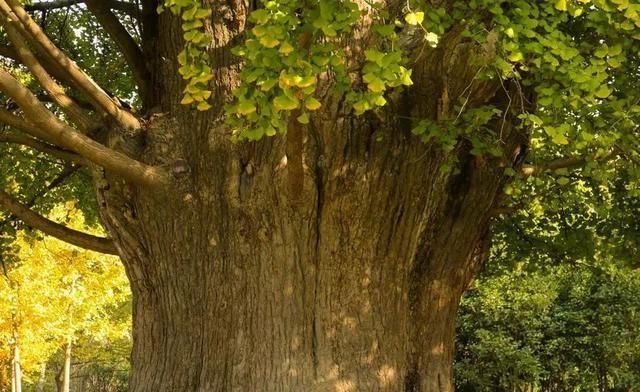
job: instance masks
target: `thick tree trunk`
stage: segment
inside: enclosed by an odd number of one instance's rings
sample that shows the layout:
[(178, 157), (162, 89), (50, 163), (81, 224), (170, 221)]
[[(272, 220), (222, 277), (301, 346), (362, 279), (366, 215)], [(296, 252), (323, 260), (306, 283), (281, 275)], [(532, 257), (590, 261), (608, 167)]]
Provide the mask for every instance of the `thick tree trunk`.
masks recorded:
[[(130, 146), (131, 140), (111, 137), (111, 144), (153, 165), (161, 164), (172, 170), (174, 182), (168, 191), (131, 186), (106, 173), (97, 173), (97, 188), (103, 220), (119, 250), (131, 282), (134, 301), (134, 341), (130, 387), (131, 392), (243, 392), (247, 391), (284, 392), (401, 392), (453, 392), (452, 369), (455, 319), (459, 299), (488, 250), (488, 226), (516, 146), (508, 124), (502, 126), (505, 159), (473, 157), (464, 141), (452, 154), (445, 154), (436, 144), (425, 145), (411, 135), (409, 117), (436, 117), (446, 96), (459, 96), (470, 82), (461, 77), (452, 87), (435, 80), (432, 97), (418, 93), (397, 98), (382, 115), (355, 116), (347, 103), (323, 96), (324, 107), (305, 128), (303, 143), (287, 143), (286, 137), (269, 138), (256, 143), (234, 145), (222, 120), (222, 106), (237, 82), (238, 65), (228, 51), (233, 39), (244, 29), (244, 2), (228, 1), (214, 7), (211, 60), (214, 66), (214, 109), (206, 114), (178, 105), (182, 91), (175, 60), (182, 45), (172, 37), (181, 34), (180, 21), (165, 14), (161, 20), (159, 39), (145, 48), (151, 67), (157, 111), (146, 120), (145, 145)], [(462, 55), (429, 65), (443, 74), (453, 61), (471, 61)], [(437, 72), (426, 68), (415, 71), (418, 76)], [(465, 63), (454, 65), (472, 76)], [(441, 170), (449, 162), (455, 170)]]
[[(244, 149), (233, 146), (221, 131), (212, 128), (209, 143), (192, 148), (189, 174), (168, 194), (123, 186), (107, 178), (110, 187), (101, 189), (103, 217), (119, 247), (131, 281), (134, 297), (134, 341), (131, 391), (267, 391), (271, 392), (358, 391), (452, 392), (452, 363), (455, 317), (460, 297), (486, 251), (487, 224), (502, 180), (495, 170), (478, 158), (465, 161), (459, 174), (448, 175), (439, 170), (444, 158), (438, 151), (416, 143), (406, 131), (388, 130), (378, 142), (371, 126), (363, 122), (353, 129), (344, 118), (318, 121), (326, 136), (306, 142), (304, 187), (294, 199), (287, 195), (290, 171), (278, 163), (284, 155), (284, 143), (275, 139)], [(180, 135), (188, 130), (181, 127), (169, 129), (172, 119), (157, 118), (149, 133)], [(332, 141), (329, 134), (338, 128), (351, 137)]]

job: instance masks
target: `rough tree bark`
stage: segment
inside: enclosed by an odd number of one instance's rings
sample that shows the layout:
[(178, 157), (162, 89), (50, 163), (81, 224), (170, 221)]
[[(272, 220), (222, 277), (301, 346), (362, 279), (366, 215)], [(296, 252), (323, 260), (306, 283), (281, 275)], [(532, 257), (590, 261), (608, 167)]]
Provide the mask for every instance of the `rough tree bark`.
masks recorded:
[[(500, 83), (472, 81), (487, 50), (464, 40), (455, 28), (442, 39), (438, 49), (424, 49), (414, 65), (415, 87), (391, 94), (388, 107), (376, 114), (355, 116), (348, 104), (319, 90), (324, 107), (304, 129), (300, 151), (292, 151), (285, 137), (268, 138), (256, 143), (231, 144), (222, 109), (237, 84), (240, 65), (229, 51), (243, 31), (248, 10), (244, 0), (206, 1), (212, 8), (210, 60), (214, 69), (214, 109), (204, 114), (178, 104), (184, 86), (177, 73), (177, 56), (182, 46), (180, 19), (166, 13), (157, 19), (154, 0), (143, 0), (143, 53), (150, 78), (147, 107), (152, 109), (140, 122), (143, 131), (132, 136), (117, 126), (107, 126), (107, 146), (150, 166), (168, 168), (172, 177), (161, 187), (135, 185), (139, 164), (129, 177), (120, 157), (108, 160), (97, 146), (83, 156), (109, 169), (96, 171), (96, 190), (103, 220), (128, 272), (134, 297), (134, 341), (130, 387), (131, 392), (220, 392), (224, 391), (307, 392), (339, 391), (453, 392), (452, 369), (455, 319), (459, 299), (488, 252), (489, 224), (505, 181), (504, 169), (513, 166), (525, 136), (514, 130), (508, 115), (496, 122), (505, 153), (503, 158), (472, 157), (468, 143), (462, 141), (450, 155), (435, 144), (424, 144), (411, 135), (409, 118), (439, 119), (451, 115), (451, 103), (464, 94), (470, 107), (490, 103), (506, 110), (512, 99)], [(63, 129), (55, 142), (83, 155)], [(455, 171), (440, 170), (455, 157)], [(120, 114), (105, 101), (102, 110)]]
[[(326, 109), (304, 130), (302, 187), (292, 193), (290, 185), (296, 168), (286, 164), (287, 142), (279, 137), (256, 143), (233, 145), (222, 122), (221, 106), (237, 83), (238, 65), (228, 51), (235, 37), (243, 31), (246, 10), (243, 2), (226, 1), (214, 8), (212, 61), (215, 69), (216, 108), (205, 115), (177, 104), (182, 93), (175, 60), (180, 49), (178, 20), (166, 15), (160, 19), (154, 45), (146, 48), (157, 111), (145, 121), (146, 144), (137, 157), (149, 164), (172, 167), (173, 183), (169, 192), (130, 186), (105, 172), (97, 187), (104, 221), (119, 250), (131, 281), (134, 297), (134, 345), (130, 391), (306, 391), (360, 391), (453, 392), (452, 367), (455, 321), (459, 299), (487, 252), (489, 221), (505, 180), (503, 174), (520, 140), (509, 124), (503, 126), (506, 159), (473, 158), (464, 142), (456, 149), (459, 171), (446, 173), (440, 169), (450, 158), (434, 145), (423, 145), (410, 134), (409, 116), (435, 118), (448, 112), (448, 97), (459, 97), (468, 87), (478, 67), (472, 64), (481, 51), (454, 34), (437, 50), (429, 51), (430, 59), (415, 70), (416, 78), (430, 87), (402, 93), (382, 115), (355, 116), (344, 102), (323, 96)], [(490, 102), (506, 107), (505, 93), (490, 82), (472, 87), (472, 104)]]

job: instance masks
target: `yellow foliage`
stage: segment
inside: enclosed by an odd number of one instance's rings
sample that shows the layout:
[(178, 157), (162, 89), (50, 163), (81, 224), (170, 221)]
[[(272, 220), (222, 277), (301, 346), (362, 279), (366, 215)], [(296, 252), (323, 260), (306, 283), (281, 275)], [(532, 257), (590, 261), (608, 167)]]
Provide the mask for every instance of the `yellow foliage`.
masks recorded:
[[(23, 232), (18, 234), (15, 244), (19, 249), (16, 255), (18, 263), (10, 265), (5, 276), (0, 277), (0, 336), (0, 362), (11, 357), (11, 349), (17, 338), (21, 353), (21, 363), (26, 380), (36, 375), (40, 368), (70, 337), (75, 340), (90, 338), (92, 342), (105, 343), (112, 340), (130, 339), (130, 316), (126, 305), (124, 314), (114, 318), (115, 313), (129, 302), (130, 294), (127, 280), (122, 266), (117, 258), (78, 248), (50, 237), (37, 240)], [(70, 227), (100, 235), (98, 230), (85, 227), (82, 214), (70, 203), (55, 208), (48, 217), (57, 221), (63, 221)]]

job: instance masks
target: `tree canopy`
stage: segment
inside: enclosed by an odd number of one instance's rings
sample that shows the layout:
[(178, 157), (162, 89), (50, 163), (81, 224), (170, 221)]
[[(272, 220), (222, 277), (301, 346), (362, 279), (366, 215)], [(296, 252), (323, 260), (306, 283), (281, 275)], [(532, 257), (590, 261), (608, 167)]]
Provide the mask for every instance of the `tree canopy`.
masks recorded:
[[(589, 386), (638, 384), (627, 364), (637, 360), (629, 350), (637, 344), (604, 332), (632, 322), (637, 279), (640, 189), (640, 5), (637, 0), (472, 0), (468, 1), (262, 0), (257, 2), (194, 0), (0, 0), (0, 256), (7, 276), (34, 273), (27, 262), (44, 250), (34, 229), (79, 247), (122, 256), (138, 295), (155, 284), (176, 289), (166, 276), (179, 275), (186, 281), (206, 276), (194, 260), (231, 258), (233, 251), (266, 264), (272, 234), (295, 239), (290, 253), (301, 259), (307, 246), (314, 250), (313, 267), (299, 272), (321, 271), (321, 258), (331, 253), (321, 240), (335, 240), (332, 258), (351, 254), (383, 259), (385, 251), (410, 264), (396, 267), (408, 281), (401, 283), (413, 313), (422, 295), (438, 294), (427, 273), (455, 270), (450, 287), (463, 287), (489, 254), (502, 275), (479, 282), (463, 303), (465, 314), (458, 368), (463, 380), (486, 388), (573, 383)], [(394, 226), (368, 235), (399, 237), (409, 256), (349, 232), (346, 217), (365, 222), (364, 213), (339, 204), (353, 187), (393, 177), (398, 180), (378, 193), (389, 193), (402, 205), (371, 204), (368, 215)], [(177, 245), (152, 236), (148, 227), (191, 233)], [(70, 218), (55, 210), (69, 201), (81, 212), (85, 223), (70, 228)], [(599, 325), (592, 334), (565, 336), (562, 331), (575, 323)], [(224, 244), (218, 231), (247, 238), (257, 224), (255, 245), (245, 247), (236, 237)], [(311, 363), (317, 368), (318, 323), (314, 313), (312, 321)], [(153, 244), (175, 264), (150, 263)], [(202, 216), (214, 209), (224, 216), (205, 229)], [(256, 174), (285, 172), (287, 186)], [(278, 220), (295, 222), (294, 229), (274, 229)], [(509, 298), (515, 280), (522, 283), (520, 294)], [(315, 276), (300, 290), (326, 282)], [(568, 353), (562, 348), (581, 344), (588, 348)], [(478, 362), (499, 361), (479, 372)], [(295, 220), (303, 216), (316, 222), (306, 226)], [(52, 277), (64, 272), (43, 264)], [(207, 250), (190, 257), (187, 247)], [(428, 264), (441, 255), (442, 269)], [(285, 217), (264, 211), (286, 209)], [(412, 369), (405, 372), (407, 386), (412, 383)], [(200, 289), (207, 293), (213, 272)], [(299, 209), (305, 194), (310, 208)], [(339, 231), (325, 232), (338, 220)], [(419, 176), (413, 188), (402, 185)], [(576, 273), (571, 266), (591, 266)], [(108, 231), (93, 230), (101, 222)], [(274, 187), (255, 190), (257, 183)]]

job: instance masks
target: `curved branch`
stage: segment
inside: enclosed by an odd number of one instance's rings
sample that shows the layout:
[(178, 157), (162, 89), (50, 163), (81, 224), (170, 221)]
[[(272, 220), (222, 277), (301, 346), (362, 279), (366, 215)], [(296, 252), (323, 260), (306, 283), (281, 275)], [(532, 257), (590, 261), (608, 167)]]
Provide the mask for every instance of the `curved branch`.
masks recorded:
[(0, 204), (13, 214), (30, 226), (62, 241), (87, 249), (102, 253), (117, 255), (118, 253), (116, 247), (111, 239), (98, 237), (74, 230), (59, 224), (44, 217), (36, 213), (4, 191), (0, 190)]
[(537, 165), (534, 166), (530, 165), (524, 165), (520, 172), (522, 176), (527, 177), (550, 171), (559, 169), (576, 167), (585, 165), (588, 161), (606, 161), (613, 158), (616, 154), (610, 153), (600, 156), (585, 157), (583, 156), (567, 157), (558, 159)]
[[(65, 180), (66, 180), (74, 174), (79, 170), (80, 166), (76, 165), (71, 165), (64, 168), (62, 172), (51, 181), (46, 187), (35, 194), (29, 198), (30, 199), (23, 204), (28, 208), (31, 208), (35, 205), (36, 201), (47, 194), (52, 190), (63, 184)], [(0, 231), (1, 233), (6, 224), (13, 222), (18, 218), (12, 214), (10, 217), (0, 222)]]
[(43, 11), (64, 8), (83, 3), (86, 1), (84, 0), (53, 0), (55, 1), (39, 2), (29, 5), (25, 5), (25, 10), (30, 11)]
[[(61, 173), (57, 176), (47, 185), (41, 190), (29, 198), (30, 199), (23, 204), (28, 208), (32, 208), (35, 204), (37, 200), (46, 195), (52, 190), (62, 185), (65, 181), (79, 170), (81, 166), (75, 165), (71, 165), (64, 168)], [(15, 215), (11, 215), (9, 218), (2, 221), (0, 221), (0, 232), (2, 231), (4, 226), (10, 222), (14, 222), (17, 218)]]
[(7, 15), (14, 14), (21, 23), (16, 23), (16, 27), (20, 29), (20, 31), (43, 55), (47, 56), (58, 66), (65, 70), (69, 77), (95, 104), (99, 108), (115, 119), (120, 125), (127, 129), (139, 129), (141, 125), (138, 119), (132, 114), (123, 109), (101, 88), (69, 58), (53, 44), (40, 27), (22, 7), (14, 0), (0, 0), (0, 9)]
[(7, 125), (17, 130), (21, 131), (30, 135), (44, 140), (50, 143), (55, 144), (52, 138), (48, 137), (44, 132), (32, 124), (27, 122), (4, 108), (0, 108), (0, 123)]
[[(68, 86), (76, 88), (74, 83), (57, 65), (52, 63), (48, 57), (42, 57), (38, 58), (39, 62), (45, 67), (48, 73), (60, 82)], [(23, 63), (16, 51), (12, 46), (0, 45), (0, 56), (17, 62), (21, 64)], [(96, 109), (90, 104), (91, 111)], [(19, 29), (21, 31), (23, 30)]]
[(4, 134), (0, 133), (0, 143), (6, 143), (17, 144), (29, 147), (40, 152), (50, 155), (65, 161), (76, 163), (82, 165), (88, 165), (89, 163), (86, 159), (74, 153), (60, 149), (56, 147), (27, 136), (12, 134)]
[(137, 85), (138, 85), (143, 102), (148, 103), (149, 81), (149, 73), (141, 49), (110, 9), (108, 5), (102, 0), (86, 0), (87, 7), (96, 18), (99, 23), (118, 46), (131, 70)]
[(24, 39), (14, 25), (20, 22), (15, 22), (11, 21), (7, 14), (3, 16), (7, 17), (2, 24), (6, 31), (9, 38), (15, 47), (19, 56), (22, 61), (37, 79), (39, 83), (51, 98), (70, 118), (80, 129), (84, 134), (98, 125), (90, 119), (84, 112), (77, 103), (67, 96), (63, 88), (57, 83), (51, 77), (29, 49)]
[[(25, 5), (25, 11), (45, 11), (69, 7), (75, 5), (86, 3), (86, 0), (53, 0), (55, 1), (40, 2), (29, 5)], [(140, 11), (135, 4), (122, 1), (108, 0), (101, 0), (110, 9), (116, 10), (127, 14), (132, 17), (139, 18)]]
[(92, 162), (134, 183), (150, 186), (165, 185), (169, 183), (169, 175), (162, 169), (144, 164), (121, 153), (108, 148), (86, 136), (77, 132), (54, 115), (24, 86), (17, 81), (14, 77), (4, 70), (0, 68), (0, 89), (13, 99), (19, 105), (26, 115), (36, 127), (23, 127), (24, 132), (33, 132), (32, 136), (43, 138), (58, 146), (75, 152)]

